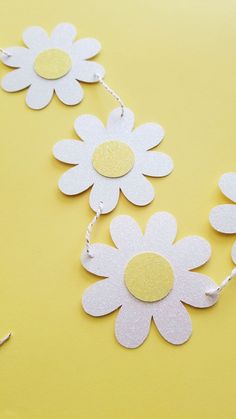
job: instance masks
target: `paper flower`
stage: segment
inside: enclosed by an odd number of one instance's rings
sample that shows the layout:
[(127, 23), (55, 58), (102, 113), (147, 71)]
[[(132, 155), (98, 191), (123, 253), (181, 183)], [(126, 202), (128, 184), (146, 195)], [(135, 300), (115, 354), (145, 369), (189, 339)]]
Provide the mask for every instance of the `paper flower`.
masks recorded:
[(49, 104), (53, 96), (54, 90), (61, 101), (67, 105), (74, 105), (79, 103), (83, 98), (83, 91), (78, 81), (91, 83), (96, 82), (95, 73), (102, 77), (104, 74), (104, 70), (102, 66), (94, 62), (86, 60), (97, 55), (101, 48), (100, 44), (96, 39), (90, 38), (84, 38), (77, 41), (73, 42), (77, 32), (74, 26), (68, 23), (60, 23), (53, 31), (50, 38), (43, 28), (35, 26), (27, 29), (23, 34), (23, 38), (24, 42), (27, 47), (15, 47), (7, 48), (6, 51), (10, 56), (3, 56), (2, 61), (7, 65), (11, 67), (16, 67), (17, 69), (7, 74), (2, 81), (2, 88), (9, 92), (15, 92), (29, 87), (26, 97), (26, 102), (29, 107), (33, 109), (41, 109)]
[[(222, 176), (219, 181), (219, 187), (223, 194), (233, 202), (233, 204), (226, 204), (215, 206), (211, 211), (209, 216), (210, 222), (213, 228), (222, 233), (231, 234), (235, 234), (236, 232), (236, 173), (232, 172), (233, 173), (227, 173)], [(232, 248), (232, 259), (236, 265), (236, 241)]]
[(59, 180), (59, 188), (64, 194), (71, 195), (79, 194), (93, 185), (90, 197), (90, 207), (97, 212), (99, 202), (103, 201), (103, 213), (107, 213), (113, 210), (118, 202), (120, 190), (124, 193), (127, 199), (136, 205), (144, 206), (154, 199), (154, 190), (151, 184), (144, 175), (159, 177), (168, 175), (173, 170), (173, 164), (170, 157), (161, 152), (147, 151), (162, 142), (164, 134), (163, 130), (159, 125), (152, 123), (144, 124), (132, 131), (134, 120), (134, 113), (125, 107), (123, 118), (121, 115), (121, 108), (116, 108), (109, 116), (107, 125), (105, 128), (99, 119), (91, 115), (80, 116), (75, 122), (75, 129), (78, 135), (83, 141), (73, 140), (62, 140), (55, 145), (53, 153), (56, 158), (65, 163), (77, 165), (66, 172)]
[(198, 308), (208, 307), (216, 303), (217, 296), (211, 297), (204, 293), (217, 285), (207, 276), (191, 270), (205, 264), (210, 256), (211, 251), (208, 242), (202, 238), (197, 236), (187, 237), (174, 243), (177, 228), (175, 218), (167, 212), (158, 212), (150, 218), (144, 236), (135, 221), (130, 216), (118, 216), (112, 222), (110, 228), (111, 236), (116, 248), (101, 244), (96, 244), (92, 246), (94, 257), (89, 259), (85, 251), (82, 256), (82, 263), (86, 270), (98, 276), (106, 277), (106, 279), (100, 280), (87, 289), (83, 295), (82, 304), (85, 311), (92, 316), (103, 316), (121, 307), (116, 319), (115, 334), (120, 344), (128, 348), (135, 348), (142, 344), (148, 335), (152, 317), (161, 335), (169, 342), (176, 345), (181, 344), (188, 340), (192, 331), (191, 320), (182, 302)]

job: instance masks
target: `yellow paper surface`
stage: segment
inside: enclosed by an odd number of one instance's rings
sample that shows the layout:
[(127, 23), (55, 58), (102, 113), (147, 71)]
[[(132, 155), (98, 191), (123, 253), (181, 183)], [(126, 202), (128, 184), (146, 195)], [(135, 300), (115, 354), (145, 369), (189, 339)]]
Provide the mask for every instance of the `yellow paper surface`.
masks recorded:
[[(83, 313), (80, 302), (83, 291), (97, 279), (81, 268), (79, 257), (84, 244), (85, 229), (93, 214), (88, 205), (89, 192), (73, 198), (64, 196), (57, 189), (57, 179), (68, 167), (52, 158), (51, 149), (59, 139), (74, 138), (73, 124), (76, 117), (84, 113), (92, 113), (104, 120), (117, 104), (99, 85), (84, 85), (85, 99), (80, 106), (66, 107), (56, 98), (43, 111), (33, 111), (24, 104), (25, 92), (9, 94), (1, 90), (1, 151), (0, 155), (1, 199), (0, 235), (1, 251), (0, 296), (0, 336), (12, 329), (14, 336), (0, 350), (0, 419), (7, 419), (173, 419), (235, 419), (236, 365), (236, 281), (230, 284), (215, 307), (203, 310), (188, 308), (193, 322), (193, 336), (186, 345), (175, 347), (165, 342), (157, 333), (153, 324), (146, 343), (137, 350), (127, 350), (117, 343), (114, 336), (115, 314), (95, 319)], [(212, 243), (213, 258), (201, 271), (210, 275), (219, 283), (233, 267), (230, 256), (233, 237), (221, 235), (213, 230), (208, 223), (208, 213), (213, 206), (227, 201), (217, 188), (217, 181), (224, 172), (235, 170), (236, 152), (236, 4), (234, 0), (158, 0), (81, 1), (70, 0), (63, 2), (2, 0), (1, 5), (1, 46), (21, 45), (21, 33), (29, 25), (41, 25), (50, 31), (59, 22), (68, 21), (75, 24), (81, 37), (94, 36), (102, 42), (103, 50), (97, 60), (105, 66), (107, 73), (106, 79), (135, 113), (137, 125), (150, 121), (158, 122), (166, 129), (166, 139), (158, 148), (173, 157), (176, 169), (167, 178), (151, 180), (157, 192), (156, 201), (144, 208), (134, 207), (122, 197), (116, 210), (98, 221), (92, 240), (110, 243), (109, 224), (114, 216), (125, 213), (134, 216), (143, 228), (151, 215), (158, 210), (170, 211), (177, 219), (179, 228), (178, 238), (193, 234), (203, 235)], [(0, 64), (0, 75), (4, 76), (9, 70)]]

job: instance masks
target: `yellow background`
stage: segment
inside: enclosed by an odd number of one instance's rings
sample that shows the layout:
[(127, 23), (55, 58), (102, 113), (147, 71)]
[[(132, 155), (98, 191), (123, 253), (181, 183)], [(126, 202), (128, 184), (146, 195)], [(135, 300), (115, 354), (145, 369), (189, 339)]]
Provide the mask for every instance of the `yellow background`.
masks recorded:
[[(64, 196), (57, 190), (57, 180), (67, 167), (53, 159), (51, 151), (57, 140), (74, 137), (73, 124), (76, 117), (84, 113), (95, 114), (105, 121), (108, 114), (117, 104), (100, 86), (85, 85), (85, 100), (79, 106), (65, 107), (55, 97), (50, 106), (41, 111), (29, 110), (24, 103), (25, 91), (11, 94), (0, 91), (1, 109), (1, 208), (0, 336), (13, 330), (13, 338), (0, 349), (0, 419), (164, 419), (232, 419), (236, 417), (235, 397), (236, 379), (236, 282), (232, 282), (215, 307), (204, 310), (188, 308), (193, 322), (193, 336), (187, 344), (176, 348), (165, 342), (152, 325), (150, 334), (144, 345), (135, 350), (128, 350), (120, 346), (114, 339), (114, 324), (116, 313), (99, 319), (84, 314), (80, 304), (82, 292), (97, 279), (81, 268), (79, 257), (84, 244), (85, 229), (93, 214), (88, 205), (89, 192), (72, 198)], [(208, 213), (213, 206), (227, 201), (217, 188), (218, 178), (225, 172), (235, 170), (236, 148), (236, 0), (118, 0), (70, 0), (64, 1), (1, 0), (1, 47), (21, 44), (22, 30), (31, 25), (41, 25), (49, 31), (59, 22), (68, 21), (77, 25), (79, 37), (94, 36), (101, 41), (103, 49), (97, 60), (106, 67), (106, 79), (136, 114), (136, 125), (150, 121), (158, 121), (166, 129), (166, 138), (159, 148), (173, 156), (175, 171), (168, 178), (152, 180), (157, 192), (156, 201), (144, 208), (135, 208), (122, 197), (116, 210), (100, 220), (92, 240), (110, 243), (109, 224), (114, 216), (124, 213), (134, 216), (143, 228), (151, 214), (158, 210), (168, 210), (178, 219), (179, 237), (194, 234), (204, 235), (211, 243), (213, 250), (212, 260), (201, 270), (220, 282), (232, 268), (230, 253), (234, 237), (217, 234), (208, 224)], [(4, 76), (10, 70), (1, 64), (0, 75)]]

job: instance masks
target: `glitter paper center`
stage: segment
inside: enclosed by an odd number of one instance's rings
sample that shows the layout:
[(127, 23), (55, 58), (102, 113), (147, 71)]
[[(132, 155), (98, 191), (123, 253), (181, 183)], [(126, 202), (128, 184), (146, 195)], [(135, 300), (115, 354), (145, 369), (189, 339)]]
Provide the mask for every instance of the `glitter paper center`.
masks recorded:
[(34, 69), (37, 74), (42, 77), (46, 79), (57, 79), (62, 77), (70, 71), (72, 63), (69, 55), (61, 49), (53, 48), (54, 49), (49, 49), (42, 52), (38, 55), (35, 61), (34, 65)]
[(115, 140), (111, 140), (103, 143), (96, 148), (93, 154), (92, 161), (94, 167), (97, 172), (106, 177), (114, 178), (123, 176), (129, 172), (132, 168), (134, 164), (135, 159), (134, 154), (130, 147), (126, 144), (122, 142)]
[(124, 276), (126, 285), (131, 294), (141, 301), (152, 302), (157, 301), (163, 298), (170, 292), (173, 287), (174, 276), (172, 268), (168, 261), (163, 257), (156, 253), (150, 252), (145, 253), (141, 253), (133, 257), (129, 262), (125, 270)]

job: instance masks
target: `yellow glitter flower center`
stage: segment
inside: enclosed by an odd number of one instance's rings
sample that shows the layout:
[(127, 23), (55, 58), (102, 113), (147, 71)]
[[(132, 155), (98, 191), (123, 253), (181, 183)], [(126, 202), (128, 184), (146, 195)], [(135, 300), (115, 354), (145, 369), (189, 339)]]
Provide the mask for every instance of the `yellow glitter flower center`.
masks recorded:
[(106, 177), (116, 178), (124, 175), (128, 173), (132, 168), (134, 164), (135, 159), (134, 154), (130, 147), (126, 144), (122, 142), (115, 140), (111, 140), (103, 143), (96, 148), (93, 154), (92, 159), (93, 166), (97, 172)]
[(42, 77), (46, 79), (58, 79), (62, 77), (70, 71), (72, 63), (70, 58), (68, 54), (64, 51), (56, 48), (52, 48), (44, 51), (39, 54), (36, 59), (34, 65), (34, 69), (37, 74)]
[(170, 292), (173, 287), (174, 277), (172, 268), (169, 262), (162, 256), (156, 253), (150, 252), (141, 253), (133, 257), (126, 266), (124, 277), (126, 286), (132, 295), (138, 299), (147, 302), (152, 302), (160, 300), (166, 296)]

